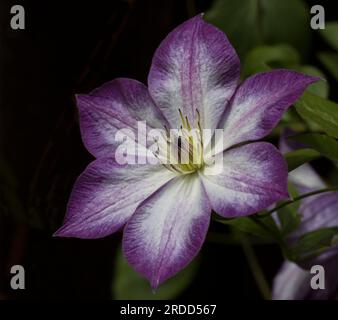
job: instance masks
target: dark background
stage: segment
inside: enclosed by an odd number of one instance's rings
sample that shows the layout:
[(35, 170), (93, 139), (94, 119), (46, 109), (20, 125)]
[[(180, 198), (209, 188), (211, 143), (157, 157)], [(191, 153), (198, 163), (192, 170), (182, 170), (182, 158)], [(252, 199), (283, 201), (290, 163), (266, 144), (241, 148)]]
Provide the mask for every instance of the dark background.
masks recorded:
[[(114, 273), (116, 248), (120, 245), (121, 233), (100, 240), (86, 240), (53, 238), (52, 234), (62, 223), (69, 194), (75, 179), (92, 159), (83, 146), (79, 132), (76, 108), (73, 97), (74, 93), (87, 92), (103, 83), (116, 77), (129, 77), (145, 82), (153, 53), (166, 34), (179, 24), (193, 15), (206, 10), (213, 1), (152, 0), (108, 1), (18, 1), (0, 0), (0, 147), (2, 174), (10, 183), (2, 186), (2, 191), (10, 193), (13, 210), (3, 207), (0, 213), (0, 299), (14, 298), (18, 299), (79, 298), (112, 299), (111, 289)], [(207, 242), (203, 247), (199, 271), (191, 286), (181, 296), (185, 298), (229, 299), (236, 298), (262, 299), (241, 249), (238, 245), (228, 246)], [(269, 281), (273, 278), (282, 260), (279, 248), (273, 245), (254, 247)], [(10, 7), (15, 4), (22, 4), (26, 11), (26, 30), (15, 30), (9, 28)], [(10, 266), (21, 263), (26, 269), (26, 290), (10, 290)], [(325, 5), (328, 20), (334, 14), (334, 1), (327, 1)], [(313, 46), (322, 47), (320, 39), (315, 38)], [(221, 227), (211, 226), (212, 231), (224, 231)], [(308, 1), (309, 4), (319, 4), (325, 1)]]

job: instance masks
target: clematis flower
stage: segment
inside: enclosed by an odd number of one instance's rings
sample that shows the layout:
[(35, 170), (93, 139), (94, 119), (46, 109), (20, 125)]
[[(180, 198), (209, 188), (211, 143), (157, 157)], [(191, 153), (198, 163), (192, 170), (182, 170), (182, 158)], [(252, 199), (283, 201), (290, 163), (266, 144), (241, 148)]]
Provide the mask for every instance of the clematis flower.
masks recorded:
[[(274, 280), (273, 287), (273, 298), (277, 300), (304, 300), (335, 299), (338, 295), (338, 280), (337, 276), (338, 262), (338, 244), (331, 247), (320, 255), (301, 267), (294, 263), (289, 261), (284, 262)], [(338, 192), (329, 192), (306, 198), (302, 201), (299, 210), (301, 217), (301, 223), (298, 229), (289, 235), (288, 241), (293, 244), (298, 238), (304, 234), (321, 228), (338, 226)], [(291, 172), (289, 177), (300, 193), (304, 193), (320, 189), (327, 187), (325, 183), (309, 164), (305, 164)], [(311, 288), (311, 279), (314, 275), (310, 273), (311, 266), (318, 264), (323, 265), (325, 272), (325, 289), (315, 290)], [(286, 137), (294, 133), (287, 129), (281, 138), (280, 149), (283, 153), (300, 148), (299, 144), (286, 139)]]
[[(124, 255), (133, 268), (146, 277), (154, 288), (186, 266), (200, 250), (207, 232), (212, 210), (224, 217), (238, 217), (252, 214), (287, 196), (287, 167), (280, 153), (273, 145), (263, 142), (248, 143), (262, 138), (269, 134), (280, 119), (283, 113), (303, 92), (308, 85), (318, 79), (292, 71), (280, 70), (256, 74), (239, 85), (240, 67), (239, 58), (224, 33), (206, 22), (198, 15), (179, 26), (166, 37), (155, 52), (148, 77), (148, 87), (133, 79), (115, 79), (88, 94), (77, 96), (81, 132), (84, 144), (96, 159), (88, 166), (75, 183), (68, 205), (67, 213), (63, 225), (55, 234), (64, 237), (97, 238), (109, 235), (124, 227), (123, 240)], [(159, 162), (155, 164), (118, 164), (114, 156), (118, 143), (114, 138), (118, 130), (125, 129), (129, 132), (136, 132), (138, 121), (145, 121), (147, 130), (165, 127), (184, 130), (223, 129), (223, 149), (216, 151), (222, 153), (223, 161), (221, 167), (215, 168), (219, 163), (210, 164), (207, 152), (203, 152), (206, 142), (187, 139), (189, 149), (198, 149), (200, 161), (195, 163), (168, 165)], [(137, 143), (146, 149), (150, 146), (139, 139)], [(171, 147), (178, 142), (174, 139), (168, 141)], [(211, 173), (221, 169), (217, 175)]]

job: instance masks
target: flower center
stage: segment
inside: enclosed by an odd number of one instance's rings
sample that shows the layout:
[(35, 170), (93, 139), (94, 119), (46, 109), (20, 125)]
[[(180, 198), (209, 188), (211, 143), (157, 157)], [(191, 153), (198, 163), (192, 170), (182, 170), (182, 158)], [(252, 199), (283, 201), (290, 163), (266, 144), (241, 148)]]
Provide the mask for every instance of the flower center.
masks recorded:
[(169, 170), (178, 172), (184, 174), (195, 172), (203, 167), (204, 163), (203, 136), (200, 121), (200, 114), (198, 110), (196, 110), (197, 118), (196, 116), (194, 127), (189, 122), (188, 117), (183, 115), (181, 110), (179, 109), (180, 118), (182, 123), (180, 129), (172, 129), (169, 131), (165, 126), (164, 143), (158, 143), (158, 147), (156, 155), (164, 166)]

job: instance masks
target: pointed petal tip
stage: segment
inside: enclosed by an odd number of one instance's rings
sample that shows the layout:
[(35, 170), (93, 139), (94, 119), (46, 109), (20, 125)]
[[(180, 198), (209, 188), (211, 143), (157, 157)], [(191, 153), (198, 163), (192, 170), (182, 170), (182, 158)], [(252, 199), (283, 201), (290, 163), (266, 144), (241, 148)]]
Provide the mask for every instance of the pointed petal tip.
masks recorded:
[(88, 103), (88, 95), (86, 94), (75, 94), (74, 97), (75, 95), (75, 100), (77, 108), (80, 109), (82, 107), (86, 106)]
[[(149, 281), (150, 285), (153, 290), (157, 289), (159, 285), (176, 274), (190, 263), (199, 251), (205, 238), (209, 225), (211, 208), (207, 201), (206, 194), (198, 176), (191, 177), (185, 176), (184, 178), (180, 177), (172, 180), (154, 193), (140, 205), (126, 225), (124, 229), (122, 241), (122, 249), (124, 257), (130, 266)], [(182, 211), (186, 212), (184, 216), (179, 215)], [(165, 228), (170, 225), (170, 231)], [(179, 223), (177, 217), (180, 217)]]
[(299, 82), (304, 84), (304, 89), (302, 90), (305, 90), (307, 86), (318, 81), (324, 80), (326, 80), (320, 77), (313, 76), (300, 72), (289, 70), (284, 70), (291, 73), (295, 73), (293, 74), (298, 77), (298, 80)]
[(160, 284), (164, 282), (164, 280), (160, 281), (160, 277), (159, 274), (155, 275), (150, 275), (145, 272), (143, 272), (134, 267), (135, 266), (134, 262), (130, 260), (130, 256), (124, 253), (129, 249), (126, 248), (127, 246), (125, 239), (125, 231), (127, 227), (129, 222), (125, 226), (122, 239), (122, 249), (123, 255), (125, 259), (132, 268), (149, 282), (150, 287), (153, 294), (156, 294), (156, 292)]
[(54, 232), (52, 236), (54, 237), (67, 238), (73, 237), (82, 238), (81, 235), (82, 234), (78, 234), (72, 229), (73, 225), (74, 224), (64, 223), (63, 223), (61, 227)]
[(157, 277), (156, 277), (153, 279), (149, 280), (150, 282), (151, 287), (153, 295), (154, 293), (155, 295), (158, 288), (159, 284), (160, 286), (160, 280), (158, 275)]
[(225, 109), (226, 101), (230, 100), (236, 89), (240, 73), (240, 61), (234, 49), (223, 31), (203, 19), (205, 13), (199, 13), (181, 24), (171, 31), (161, 43), (155, 52), (148, 77), (148, 85), (150, 94), (173, 128), (180, 128), (181, 121), (176, 108), (180, 105), (184, 114), (193, 122), (196, 108), (201, 111), (202, 121), (206, 128), (212, 129), (216, 127)]
[(195, 20), (202, 21), (206, 22), (204, 20), (205, 13), (203, 12), (201, 12), (195, 15), (183, 22), (183, 24), (189, 21), (193, 21)]
[(80, 100), (84, 98), (86, 95), (87, 97), (87, 94), (81, 93), (78, 93), (74, 94), (74, 95), (76, 99), (76, 100)]
[(59, 235), (58, 231), (57, 231), (53, 233), (52, 235), (53, 239), (55, 237), (59, 237)]
[(70, 235), (67, 235), (67, 232), (65, 226), (66, 225), (62, 225), (58, 230), (53, 233), (52, 237), (70, 237)]
[(308, 81), (308, 85), (309, 84), (319, 81), (326, 81), (326, 79), (319, 77), (317, 77), (306, 75), (308, 79), (307, 83)]

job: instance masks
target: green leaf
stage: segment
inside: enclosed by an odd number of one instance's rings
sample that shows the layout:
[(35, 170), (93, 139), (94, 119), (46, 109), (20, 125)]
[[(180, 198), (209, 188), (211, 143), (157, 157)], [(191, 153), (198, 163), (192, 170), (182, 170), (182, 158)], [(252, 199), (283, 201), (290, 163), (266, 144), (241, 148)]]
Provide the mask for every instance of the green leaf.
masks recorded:
[(120, 300), (167, 300), (177, 298), (188, 286), (196, 275), (199, 264), (199, 259), (197, 258), (178, 274), (174, 277), (168, 280), (163, 284), (154, 292), (152, 290), (147, 279), (144, 278), (132, 269), (123, 257), (122, 250), (119, 250), (116, 259), (116, 271), (113, 283), (113, 295), (115, 299)]
[(332, 75), (338, 82), (338, 53), (324, 52), (322, 52), (318, 54), (318, 56), (321, 62), (325, 67)]
[[(325, 79), (324, 73), (314, 66), (308, 65), (300, 65), (300, 58), (298, 52), (290, 46), (286, 45), (279, 45), (269, 46), (265, 45), (256, 47), (249, 52), (245, 58), (242, 70), (242, 77), (245, 78), (253, 74), (270, 70), (274, 68), (286, 68), (293, 69), (311, 76), (319, 77)], [(329, 86), (326, 81), (318, 81), (310, 85), (307, 90), (324, 98), (328, 98)]]
[(267, 44), (285, 43), (290, 45), (297, 49), (302, 55), (306, 56), (310, 48), (311, 34), (309, 26), (310, 20), (310, 16), (309, 14), (310, 10), (304, 0), (282, 0), (284, 1), (276, 0), (260, 0), (262, 30), (264, 35), (264, 39)]
[(272, 231), (279, 232), (279, 231), (272, 218), (269, 216), (264, 218), (259, 218), (259, 221), (255, 220), (250, 217), (242, 217), (225, 220), (217, 220), (220, 222), (230, 226), (239, 231), (243, 232), (264, 238), (273, 239)]
[(301, 221), (301, 218), (296, 209), (294, 208), (295, 204), (291, 204), (285, 207), (284, 207), (277, 212), (278, 217), (281, 224), (281, 233), (283, 236), (287, 235), (293, 231), (296, 230), (299, 225)]
[(338, 162), (338, 141), (333, 138), (328, 136), (324, 134), (312, 133), (308, 133), (310, 134), (306, 134), (296, 135), (289, 138), (291, 139), (300, 142), (306, 145), (311, 147), (317, 151), (324, 156), (334, 161), (334, 162)]
[[(308, 86), (307, 91), (324, 98), (327, 98), (329, 93), (329, 85), (327, 81), (318, 81)], [(318, 77), (324, 79), (325, 79), (325, 77), (324, 73), (317, 68), (313, 66), (307, 65), (303, 65), (305, 66), (299, 66), (295, 67), (295, 70), (299, 71), (308, 75)]]
[(267, 71), (274, 67), (277, 68), (286, 67), (299, 64), (300, 58), (298, 52), (293, 48), (287, 45), (278, 45), (270, 46), (264, 45), (266, 46), (259, 46), (251, 50), (247, 55), (244, 62), (242, 73), (243, 77), (245, 78), (255, 73), (260, 72)]
[(331, 228), (323, 228), (307, 233), (300, 237), (295, 246), (292, 247), (291, 250), (296, 261), (299, 262), (305, 261), (313, 258), (319, 255), (329, 248), (334, 244), (336, 236), (338, 233), (338, 227), (333, 227)]
[(244, 0), (216, 0), (210, 10), (206, 12), (205, 20), (215, 25), (224, 31), (240, 56), (243, 57), (246, 53), (248, 51), (256, 45), (261, 42), (258, 27), (258, 8), (256, 0), (242, 1)]
[[(298, 212), (298, 210), (300, 203), (298, 202), (294, 202), (284, 207), (277, 211), (278, 218), (280, 223), (281, 234), (284, 236), (288, 234), (297, 229), (301, 221), (301, 217)], [(294, 187), (292, 183), (289, 182), (289, 187), (288, 185), (289, 193), (293, 199), (294, 198), (298, 196), (298, 192), (296, 188)]]
[(287, 162), (288, 166), (288, 170), (289, 172), (295, 169), (305, 163), (313, 160), (319, 157), (320, 157), (320, 153), (318, 151), (311, 149), (298, 149), (300, 150), (291, 151), (287, 153), (284, 155), (285, 159)]
[(338, 139), (338, 104), (308, 92), (305, 92), (301, 98), (295, 103), (297, 112), (301, 115), (301, 117), (312, 122), (316, 124), (324, 131), (328, 134)]
[(330, 22), (327, 22), (325, 26), (325, 29), (320, 30), (320, 33), (322, 36), (327, 42), (330, 45), (336, 50), (338, 50), (338, 21), (334, 21)]
[[(206, 12), (205, 19), (218, 27), (226, 33), (239, 55), (243, 58), (247, 52), (255, 46), (261, 44), (275, 44), (284, 43), (289, 44), (294, 47), (303, 54), (306, 54), (309, 48), (311, 32), (309, 27), (309, 10), (302, 0), (216, 0), (210, 10)], [(287, 22), (284, 20), (287, 16)]]

